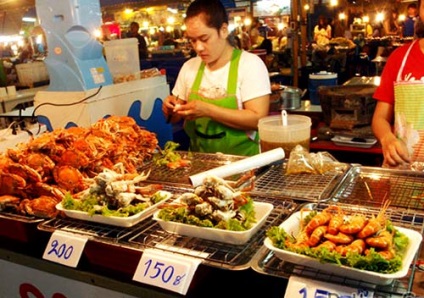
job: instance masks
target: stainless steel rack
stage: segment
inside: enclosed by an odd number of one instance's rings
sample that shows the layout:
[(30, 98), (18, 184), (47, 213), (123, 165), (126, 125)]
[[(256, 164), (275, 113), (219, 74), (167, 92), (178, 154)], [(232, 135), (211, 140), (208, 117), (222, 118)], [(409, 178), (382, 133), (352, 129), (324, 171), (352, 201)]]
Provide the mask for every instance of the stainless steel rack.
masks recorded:
[[(171, 170), (165, 165), (160, 166), (155, 164), (154, 162), (150, 162), (144, 165), (139, 171), (150, 171), (150, 173), (147, 182), (158, 183), (162, 183), (182, 185), (191, 185), (189, 177), (192, 175), (234, 162), (245, 158), (246, 157), (223, 154), (214, 154), (190, 152), (175, 151), (184, 158), (190, 160), (190, 165), (186, 167), (183, 167)], [(236, 177), (227, 177), (228, 180), (236, 180)]]
[[(105, 243), (114, 244), (121, 242), (125, 243), (129, 238), (132, 235), (139, 232), (139, 230), (144, 229), (144, 221), (131, 227), (122, 227), (98, 223), (75, 219), (64, 216), (57, 216), (57, 217), (42, 222), (38, 225), (38, 229), (43, 231), (52, 232), (58, 230), (85, 235), (89, 237), (91, 240)], [(180, 187), (175, 187), (171, 185), (165, 185), (163, 189), (171, 192), (174, 194), (178, 194), (192, 190), (190, 188)]]
[(158, 224), (152, 223), (148, 225), (139, 233), (130, 239), (130, 243), (134, 244), (141, 248), (154, 248), (177, 253), (189, 256), (201, 258), (204, 264), (211, 266), (235, 270), (246, 269), (250, 267), (249, 263), (256, 252), (263, 244), (266, 232), (270, 227), (281, 224), (293, 211), (297, 205), (291, 201), (277, 200), (264, 197), (253, 197), (254, 200), (260, 202), (268, 202), (273, 204), (274, 208), (259, 231), (251, 237), (247, 243), (242, 245), (237, 245), (205, 240), (198, 238), (170, 234), (162, 230)]
[(341, 181), (344, 176), (346, 171), (330, 171), (323, 174), (310, 174), (310, 173), (287, 175), (286, 172), (287, 162), (275, 164), (259, 175), (255, 183), (253, 193), (275, 197), (291, 198), (295, 200), (310, 202), (315, 202), (324, 201), (330, 198), (330, 194)]
[[(122, 248), (137, 249), (141, 251), (147, 248), (153, 248), (198, 258), (202, 259), (203, 263), (210, 266), (235, 270), (247, 269), (251, 260), (257, 251), (263, 244), (265, 237), (266, 230), (272, 226), (280, 224), (299, 206), (291, 200), (285, 200), (256, 196), (252, 196), (253, 201), (272, 203), (274, 207), (264, 224), (258, 232), (254, 234), (246, 244), (240, 245), (228, 244), (191, 237), (175, 235), (168, 233), (162, 229), (158, 223), (151, 218), (144, 220), (130, 228), (124, 228), (78, 220), (69, 218), (56, 218), (39, 223), (38, 229), (45, 231), (52, 232), (60, 230), (85, 235), (93, 242), (97, 242)], [(187, 188), (169, 186), (165, 186), (165, 189), (172, 192), (176, 195), (193, 190)]]
[[(337, 275), (284, 261), (276, 257), (273, 252), (263, 246), (252, 260), (251, 264), (253, 269), (259, 273), (284, 278), (288, 278), (292, 275), (296, 275), (322, 281), (359, 288), (368, 289), (374, 291), (374, 297), (390, 298), (391, 297), (405, 297), (404, 295), (411, 291), (416, 268), (415, 264), (418, 256), (418, 252), (415, 257), (410, 269), (408, 275), (387, 285), (377, 285), (363, 280), (359, 280)], [(424, 229), (424, 214), (418, 214), (407, 210), (393, 209), (388, 209), (386, 215), (393, 223), (396, 226), (407, 228), (423, 233)], [(378, 208), (363, 207), (356, 205), (338, 203), (343, 210), (350, 210), (353, 212), (360, 212), (366, 215), (376, 215), (381, 210)], [(330, 205), (327, 203), (321, 203), (317, 204), (308, 204), (301, 207), (321, 211)]]
[(416, 212), (420, 212), (424, 211), (424, 172), (397, 170), (382, 168), (355, 166), (349, 170), (344, 179), (334, 191), (331, 197), (334, 201), (339, 202), (364, 206), (381, 207), (383, 201), (390, 200), (390, 208), (400, 208)]
[(15, 213), (5, 212), (1, 211), (0, 214), (0, 237), (11, 239), (24, 243), (28, 242), (35, 237), (34, 235), (38, 224), (44, 221), (44, 219), (31, 216), (21, 215)]

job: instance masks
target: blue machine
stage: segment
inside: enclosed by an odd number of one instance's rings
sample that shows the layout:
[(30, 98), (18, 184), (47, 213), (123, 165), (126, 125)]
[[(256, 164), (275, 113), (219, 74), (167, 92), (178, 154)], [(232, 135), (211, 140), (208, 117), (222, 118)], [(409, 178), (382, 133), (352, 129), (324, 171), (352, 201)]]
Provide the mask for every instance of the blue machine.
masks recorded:
[(103, 46), (94, 38), (93, 33), (100, 28), (102, 22), (101, 17), (100, 3), (99, 0), (63, 0), (59, 1), (55, 0), (36, 0), (36, 8), (41, 27), (44, 29), (46, 35), (48, 50), (48, 54), (45, 62), (49, 73), (50, 79), (49, 91), (82, 91), (113, 84), (112, 76), (103, 54)]

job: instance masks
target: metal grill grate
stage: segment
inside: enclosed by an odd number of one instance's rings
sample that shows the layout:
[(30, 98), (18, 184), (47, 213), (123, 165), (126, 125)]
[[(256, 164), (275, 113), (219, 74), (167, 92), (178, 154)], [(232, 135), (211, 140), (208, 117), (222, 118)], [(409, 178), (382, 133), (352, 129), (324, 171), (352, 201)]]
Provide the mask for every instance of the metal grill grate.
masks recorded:
[[(236, 270), (249, 268), (251, 259), (262, 245), (264, 240), (266, 231), (269, 227), (281, 224), (298, 206), (292, 200), (276, 200), (272, 198), (252, 196), (252, 200), (260, 202), (267, 202), (273, 204), (274, 208), (259, 231), (253, 235), (251, 239), (246, 243), (242, 245), (236, 245), (200, 239), (194, 237), (180, 236), (168, 233), (162, 229), (158, 223), (151, 218), (144, 220), (130, 228), (124, 228), (94, 223), (67, 218), (57, 218), (43, 222), (37, 227), (41, 230), (52, 232), (56, 230), (61, 230), (91, 236), (90, 240), (134, 249), (154, 248), (199, 258), (201, 258), (203, 263), (210, 266)], [(168, 185), (165, 188), (177, 195), (189, 191), (189, 188), (185, 189)]]
[(334, 192), (333, 199), (342, 203), (362, 205), (367, 206), (380, 207), (385, 200), (390, 200), (390, 208), (401, 208), (409, 210), (424, 211), (424, 173), (420, 172), (392, 170), (382, 168), (362, 167), (357, 167), (352, 167), (344, 180)]
[(328, 172), (322, 175), (304, 173), (306, 174), (299, 174), (287, 175), (285, 174), (287, 163), (283, 161), (283, 163), (272, 165), (268, 170), (258, 177), (255, 182), (255, 186), (253, 193), (275, 197), (291, 198), (297, 200), (312, 202), (316, 202), (329, 199), (331, 193), (343, 177), (344, 173), (336, 171)]
[[(81, 220), (65, 217), (57, 217), (43, 222), (38, 225), (38, 229), (49, 232), (53, 232), (56, 230), (60, 230), (68, 232), (82, 234), (91, 237), (92, 240), (110, 243), (115, 243), (128, 238), (127, 236), (133, 235), (143, 228), (143, 220), (142, 222), (131, 227), (120, 227)], [(190, 191), (188, 188), (177, 188), (170, 185), (164, 185), (163, 189), (175, 194)]]
[(110, 225), (99, 224), (81, 220), (66, 218), (57, 217), (39, 224), (38, 229), (52, 233), (57, 230), (62, 230), (62, 231), (80, 234), (91, 237), (91, 239), (96, 240), (103, 242), (108, 242), (115, 243), (123, 239), (127, 236), (139, 231), (139, 224), (129, 228), (122, 227), (118, 227)]
[[(39, 223), (43, 221), (45, 220), (42, 218), (38, 218), (33, 216), (21, 215), (14, 213), (15, 211), (8, 212), (6, 211), (0, 211), (0, 219), (13, 220), (18, 222), (27, 223)], [(0, 227), (1, 229), (1, 225)]]
[(252, 257), (263, 244), (267, 229), (272, 226), (281, 224), (293, 211), (296, 207), (292, 201), (275, 201), (274, 199), (254, 197), (254, 201), (267, 202), (274, 204), (274, 209), (268, 217), (265, 223), (261, 228), (246, 244), (240, 245), (229, 244), (201, 239), (197, 238), (166, 233), (158, 224), (149, 224), (138, 234), (131, 238), (130, 242), (137, 245), (141, 248), (152, 248), (179, 253), (184, 255), (201, 258), (204, 264), (215, 267), (223, 267), (229, 269), (245, 269), (249, 267), (249, 263)]
[[(382, 286), (373, 284), (366, 281), (362, 281), (336, 275), (311, 268), (283, 261), (275, 256), (272, 252), (265, 247), (262, 247), (252, 260), (251, 264), (253, 269), (260, 273), (284, 278), (288, 278), (292, 275), (296, 275), (317, 280), (354, 287), (368, 289), (374, 291), (376, 297), (398, 297), (411, 291), (413, 281), (415, 272), (415, 265), (412, 265), (410, 270), (407, 276), (401, 279), (394, 280), (391, 284)], [(396, 226), (407, 228), (423, 233), (424, 229), (424, 214), (418, 214), (405, 210), (387, 210), (386, 215), (393, 223)], [(362, 208), (354, 205), (342, 204), (338, 204), (345, 210), (350, 210), (355, 213), (359, 210), (364, 214), (369, 216), (378, 214), (381, 209), (372, 207)], [(304, 207), (321, 211), (330, 205), (324, 203), (318, 204), (310, 204)], [(419, 253), (418, 252), (412, 264), (415, 264)]]
[[(187, 167), (184, 167), (171, 170), (165, 166), (157, 166), (152, 162), (147, 164), (141, 168), (141, 171), (151, 170), (150, 174), (147, 180), (147, 182), (191, 185), (189, 177), (195, 174), (202, 172), (237, 161), (245, 158), (246, 157), (221, 154), (195, 153), (196, 152), (181, 152), (177, 151), (182, 157), (191, 161), (191, 165)], [(228, 180), (232, 180), (229, 176)]]

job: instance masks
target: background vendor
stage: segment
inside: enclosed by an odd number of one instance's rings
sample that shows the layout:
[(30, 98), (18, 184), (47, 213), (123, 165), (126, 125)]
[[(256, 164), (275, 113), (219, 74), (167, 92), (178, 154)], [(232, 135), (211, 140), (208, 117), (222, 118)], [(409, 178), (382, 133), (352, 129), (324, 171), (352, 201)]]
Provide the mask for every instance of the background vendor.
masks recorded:
[(424, 27), (423, 19), (424, 17), (424, 4), (419, 0), (419, 17), (416, 22), (415, 29), (415, 35), (417, 39), (394, 50), (389, 57), (383, 71), (380, 84), (373, 97), (378, 100), (376, 108), (373, 116), (372, 127), (375, 135), (381, 143), (384, 157), (384, 165), (392, 167), (403, 167), (410, 168), (414, 161), (423, 162), (424, 138), (424, 119), (422, 115), (424, 108)]
[(186, 28), (186, 35), (198, 55), (186, 62), (181, 69), (171, 95), (164, 100), (163, 107), (163, 112), (173, 123), (185, 119), (184, 128), (190, 139), (190, 150), (210, 153), (221, 152), (226, 154), (245, 155), (254, 155), (259, 153), (259, 140), (257, 130), (258, 120), (268, 115), (269, 109), (270, 82), (268, 72), (264, 63), (257, 55), (237, 49), (231, 44), (228, 38), (230, 34), (228, 24), (228, 18), (225, 8), (219, 0), (195, 0), (187, 9), (185, 22)]

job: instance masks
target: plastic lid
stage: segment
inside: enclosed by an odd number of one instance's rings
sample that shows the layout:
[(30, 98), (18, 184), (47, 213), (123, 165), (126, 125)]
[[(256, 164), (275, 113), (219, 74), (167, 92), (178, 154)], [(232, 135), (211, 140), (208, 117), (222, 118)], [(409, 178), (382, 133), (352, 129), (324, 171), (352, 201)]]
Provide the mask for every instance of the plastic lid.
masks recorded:
[(310, 74), (309, 77), (311, 79), (334, 79), (338, 77), (337, 73), (335, 73), (324, 71), (319, 71), (321, 72)]

